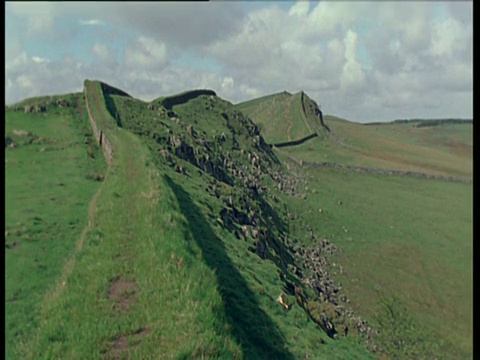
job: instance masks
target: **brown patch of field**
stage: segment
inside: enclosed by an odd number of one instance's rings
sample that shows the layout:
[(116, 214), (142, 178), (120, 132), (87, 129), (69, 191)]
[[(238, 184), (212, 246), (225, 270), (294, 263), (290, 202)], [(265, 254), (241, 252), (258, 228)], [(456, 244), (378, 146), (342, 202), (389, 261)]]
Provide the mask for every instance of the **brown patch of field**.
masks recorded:
[(143, 337), (150, 331), (146, 328), (140, 328), (140, 329), (131, 334), (121, 334), (117, 336), (111, 341), (109, 349), (103, 354), (106, 359), (123, 359), (128, 358), (128, 352), (130, 348), (138, 345)]
[(471, 157), (473, 153), (473, 146), (468, 144), (456, 142), (448, 142), (446, 144), (453, 153), (462, 156), (469, 156)]
[(110, 287), (107, 293), (107, 298), (114, 301), (116, 310), (123, 313), (128, 312), (135, 301), (135, 295), (138, 290), (138, 287), (135, 281), (126, 280), (122, 280), (119, 276), (111, 280)]

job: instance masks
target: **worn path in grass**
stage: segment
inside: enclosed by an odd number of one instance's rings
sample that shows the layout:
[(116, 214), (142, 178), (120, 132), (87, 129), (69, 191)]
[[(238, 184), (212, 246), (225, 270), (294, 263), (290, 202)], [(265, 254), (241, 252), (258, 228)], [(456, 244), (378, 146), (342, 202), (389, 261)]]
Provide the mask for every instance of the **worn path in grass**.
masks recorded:
[[(77, 258), (84, 256), (83, 251), (85, 242), (92, 238), (92, 232), (110, 230), (114, 236), (118, 236), (117, 253), (113, 255), (108, 248), (110, 258), (115, 256), (116, 260), (110, 264), (114, 269), (115, 276), (110, 278), (111, 287), (121, 287), (127, 283), (134, 283), (135, 279), (131, 275), (135, 259), (135, 249), (139, 240), (132, 230), (133, 223), (137, 227), (147, 227), (148, 218), (139, 215), (138, 208), (144, 209), (153, 203), (147, 199), (152, 199), (156, 193), (147, 168), (145, 164), (145, 150), (139, 140), (135, 139), (134, 135), (123, 131), (116, 131), (115, 138), (117, 159), (108, 170), (103, 183), (91, 200), (88, 215), (88, 222), (76, 244), (75, 252), (66, 262), (61, 275), (53, 288), (45, 294), (43, 306), (43, 317), (48, 319), (48, 313), (63, 302), (62, 294), (69, 288), (69, 279), (72, 274), (80, 271)], [(117, 204), (107, 210), (108, 216), (103, 208), (102, 214), (98, 214), (98, 209), (101, 204), (107, 205), (106, 197), (113, 197), (118, 198)], [(118, 318), (134, 303), (134, 297), (124, 296), (122, 310), (117, 313)], [(115, 292), (109, 289), (107, 296), (111, 295), (110, 300), (118, 305), (120, 301), (117, 297), (126, 294), (112, 295)], [(45, 321), (37, 333), (41, 335), (44, 329), (50, 325), (49, 321)], [(122, 193), (115, 191), (112, 195), (111, 190), (122, 188)], [(114, 220), (115, 225), (107, 223)], [(78, 281), (75, 275), (73, 281)], [(135, 290), (131, 289), (134, 296)], [(105, 259), (107, 264), (109, 259)]]
[(55, 302), (64, 290), (68, 280), (75, 266), (76, 261), (76, 257), (82, 249), (86, 239), (88, 232), (92, 230), (92, 224), (94, 220), (96, 212), (97, 204), (97, 200), (102, 190), (102, 187), (100, 187), (92, 198), (89, 207), (88, 217), (87, 224), (83, 230), (80, 237), (75, 246), (75, 251), (66, 262), (61, 275), (54, 288), (46, 294), (44, 302)]
[(91, 199), (102, 183), (92, 181), (90, 175), (104, 171), (101, 160), (86, 155), (87, 145), (83, 143), (86, 135), (83, 128), (86, 124), (69, 108), (40, 114), (25, 114), (19, 111), (6, 111), (6, 133), (10, 134), (18, 129), (39, 139), (41, 143), (27, 143), (28, 138), (13, 149), (6, 149), (6, 157), (9, 161), (5, 168), (6, 189), (5, 220), (9, 235), (5, 253), (6, 347), (5, 353), (7, 359), (14, 358), (15, 347), (35, 333), (41, 305), (47, 289), (58, 283), (66, 263), (70, 258), (85, 227)]
[(186, 242), (182, 217), (177, 214), (171, 192), (165, 186), (147, 148), (137, 136), (120, 128), (114, 128), (105, 133), (113, 148), (113, 159), (101, 188), (91, 200), (88, 224), (78, 241), (75, 254), (66, 263), (63, 274), (45, 296), (41, 308), (38, 331), (17, 350), (21, 359), (53, 358), (174, 358), (209, 357), (238, 358), (242, 352), (229, 333), (224, 317), (215, 310), (222, 307), (222, 299), (216, 288), (215, 274), (205, 265), (196, 260), (196, 254)]

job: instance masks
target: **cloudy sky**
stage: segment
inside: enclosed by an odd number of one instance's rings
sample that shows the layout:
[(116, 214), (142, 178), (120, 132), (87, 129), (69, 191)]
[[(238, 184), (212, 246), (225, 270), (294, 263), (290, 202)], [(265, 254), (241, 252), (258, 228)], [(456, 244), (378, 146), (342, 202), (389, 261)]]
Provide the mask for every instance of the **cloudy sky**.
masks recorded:
[(386, 121), (401, 118), (473, 118), (473, 56), (472, 1), (385, 2), (333, 1), (307, 2), (270, 1), (266, 2), (213, 1), (203, 3), (103, 2), (7, 2), (5, 6), (5, 102), (9, 104), (34, 96), (81, 91), (84, 78), (102, 80), (126, 91), (135, 97), (148, 101), (161, 96), (195, 88), (211, 88), (220, 96), (234, 103), (285, 90), (292, 93), (303, 90), (321, 106), (323, 112), (359, 122)]

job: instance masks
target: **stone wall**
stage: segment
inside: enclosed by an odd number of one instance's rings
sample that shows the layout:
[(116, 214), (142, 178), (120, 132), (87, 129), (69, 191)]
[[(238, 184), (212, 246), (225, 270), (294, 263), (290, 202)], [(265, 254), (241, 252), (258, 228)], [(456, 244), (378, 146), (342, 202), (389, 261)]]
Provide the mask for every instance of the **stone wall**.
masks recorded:
[(317, 133), (313, 133), (303, 138), (296, 140), (285, 142), (272, 144), (272, 146), (279, 148), (281, 147), (294, 146), (299, 145), (309, 140), (318, 136), (318, 134)]
[(162, 106), (164, 106), (167, 110), (171, 110), (173, 106), (185, 103), (190, 100), (202, 95), (212, 96), (216, 96), (215, 92), (211, 90), (192, 90), (194, 91), (190, 91), (176, 95), (165, 98), (162, 102)]
[(112, 147), (110, 142), (107, 138), (104, 132), (98, 127), (97, 123), (93, 117), (90, 110), (89, 102), (88, 101), (87, 88), (85, 85), (84, 90), (87, 110), (89, 118), (93, 131), (95, 137), (102, 149), (107, 165), (110, 167), (111, 163), (113, 151), (112, 153)]
[(470, 179), (466, 179), (449, 176), (430, 174), (411, 171), (406, 171), (390, 169), (380, 168), (374, 168), (351, 165), (342, 164), (333, 162), (319, 162), (303, 161), (302, 165), (306, 166), (315, 167), (322, 167), (335, 168), (358, 172), (362, 173), (366, 173), (380, 175), (407, 176), (418, 178), (432, 179), (441, 180), (460, 183), (464, 183), (468, 184), (473, 181)]

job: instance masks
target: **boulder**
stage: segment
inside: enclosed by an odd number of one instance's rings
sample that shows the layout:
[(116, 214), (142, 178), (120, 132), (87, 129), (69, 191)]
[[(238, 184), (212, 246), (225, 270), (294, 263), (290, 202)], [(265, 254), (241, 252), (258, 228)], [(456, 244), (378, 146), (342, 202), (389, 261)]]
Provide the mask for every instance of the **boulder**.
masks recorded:
[(36, 106), (35, 104), (34, 111), (36, 113), (41, 113), (46, 112), (46, 108), (45, 105), (41, 105), (37, 104)]
[(58, 99), (55, 104), (57, 107), (62, 108), (69, 107), (70, 104), (69, 103), (66, 99)]
[(187, 134), (188, 134), (193, 137), (196, 138), (197, 134), (193, 127), (193, 125), (188, 125), (186, 129)]

